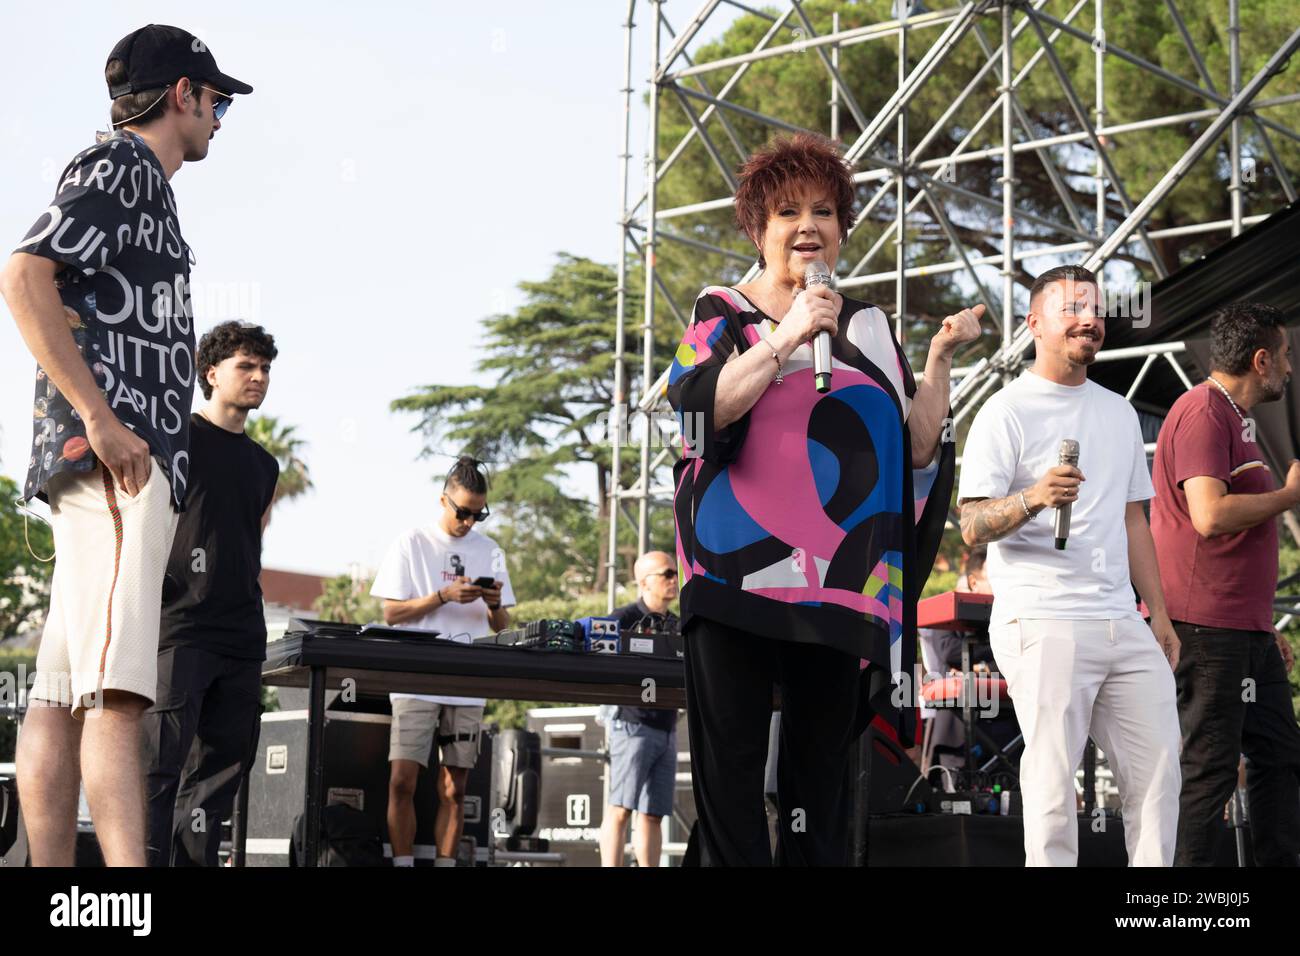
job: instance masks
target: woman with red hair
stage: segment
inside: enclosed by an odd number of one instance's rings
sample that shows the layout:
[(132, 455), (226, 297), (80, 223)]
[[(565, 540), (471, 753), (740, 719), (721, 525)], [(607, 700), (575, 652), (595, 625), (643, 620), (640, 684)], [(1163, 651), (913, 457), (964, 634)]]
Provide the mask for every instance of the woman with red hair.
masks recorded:
[[(908, 711), (892, 700), (895, 681), (912, 681), (915, 599), (931, 565), (950, 495), (954, 445), (945, 430), (952, 356), (958, 345), (978, 337), (981, 305), (947, 318), (931, 342), (923, 383), (918, 387), (882, 310), (819, 285), (803, 289), (807, 267), (819, 260), (833, 268), (852, 220), (854, 193), (851, 172), (833, 143), (817, 135), (776, 138), (744, 163), (735, 199), (737, 225), (758, 249), (760, 275), (737, 288), (710, 286), (702, 291), (670, 372), (668, 396), (683, 425), (683, 457), (675, 472), (675, 508), (694, 788), (698, 819), (694, 840), (705, 865), (767, 865), (773, 862), (762, 795), (773, 687), (780, 687), (782, 715), (778, 771), (777, 863), (834, 866), (848, 861), (847, 761), (850, 747), (872, 713), (888, 716), (905, 732)], [(832, 388), (823, 394), (814, 387), (812, 338), (825, 330), (832, 337)]]

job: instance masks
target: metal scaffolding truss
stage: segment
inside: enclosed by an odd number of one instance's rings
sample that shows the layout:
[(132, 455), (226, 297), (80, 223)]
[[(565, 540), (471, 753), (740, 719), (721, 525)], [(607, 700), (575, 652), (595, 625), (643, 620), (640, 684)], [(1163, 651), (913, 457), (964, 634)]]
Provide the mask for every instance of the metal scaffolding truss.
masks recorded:
[[(751, 258), (691, 237), (691, 218), (734, 204), (734, 159), (747, 153), (730, 120), (742, 116), (775, 132), (803, 130), (800, 119), (766, 115), (727, 99), (754, 62), (812, 52), (825, 70), (830, 106), (830, 129), (814, 130), (840, 140), (840, 117), (847, 112), (860, 132), (844, 151), (871, 194), (844, 242), (892, 194), (896, 216), (837, 286), (846, 290), (893, 282), (896, 328), (901, 340), (907, 307), (906, 278), (959, 273), (981, 300), (1001, 339), (996, 353), (954, 371), (953, 414), (961, 419), (1021, 366), (1033, 338), (1015, 310), (1016, 265), (1035, 258), (1070, 256), (1097, 271), (1118, 254), (1138, 256), (1157, 278), (1167, 271), (1152, 242), (1162, 237), (1214, 232), (1234, 234), (1265, 217), (1244, 212), (1242, 136), (1256, 135), (1289, 202), (1297, 199), (1296, 187), (1276, 152), (1277, 138), (1300, 142), (1300, 134), (1269, 116), (1269, 108), (1300, 101), (1300, 93), (1266, 98), (1261, 95), (1300, 45), (1300, 29), (1294, 30), (1254, 76), (1242, 76), (1238, 0), (1226, 0), (1230, 49), (1230, 87), (1219, 90), (1174, 0), (1163, 0), (1170, 24), (1188, 52), (1200, 82), (1176, 75), (1123, 48), (1123, 37), (1106, 32), (1106, 0), (1077, 0), (1059, 20), (1045, 10), (1049, 0), (976, 0), (933, 12), (907, 0), (895, 0), (896, 19), (843, 30), (835, 14), (829, 33), (818, 33), (800, 0), (773, 14), (733, 0), (708, 0), (675, 32), (665, 15), (663, 0), (641, 0), (650, 53), (645, 189), (629, 202), (635, 0), (628, 0), (625, 20), (620, 208), (614, 400), (608, 429), (616, 462), (636, 429), (640, 453), (638, 478), (622, 488), (617, 467), (611, 480), (608, 567), (609, 601), (614, 600), (619, 519), (636, 525), (639, 552), (647, 549), (650, 506), (671, 500), (672, 484), (657, 480), (678, 452), (665, 437), (667, 369), (653, 367), (657, 297), (683, 326), (689, 319), (656, 272), (656, 251), (663, 240), (752, 264), (745, 281), (758, 274)], [(1231, 218), (1156, 230), (1148, 227), (1151, 213), (1201, 158), (1225, 136), (1229, 136)], [(1132, 197), (1107, 153), (1105, 141), (1135, 132), (1198, 122), (1208, 125), (1145, 196)], [(1108, 126), (1105, 105), (1106, 62), (1119, 59), (1205, 102), (1202, 109)], [(884, 39), (897, 46), (898, 87), (874, 116), (866, 114), (839, 69), (842, 49)], [(914, 140), (907, 107), (962, 43), (979, 49), (982, 63), (932, 127)], [(659, 208), (657, 185), (696, 139), (728, 186), (728, 194), (686, 206)], [(1037, 135), (1016, 91), (1034, 69), (1052, 73), (1078, 130), (1049, 137)], [(686, 51), (711, 23), (719, 28), (737, 9), (768, 20), (769, 27), (751, 51), (697, 64)], [(944, 208), (950, 196), (985, 207), (1002, 223), (999, 255), (970, 255)], [(649, 383), (640, 396), (629, 396), (625, 336), (631, 328), (626, 296), (630, 265), (638, 260), (644, 273), (640, 382)], [(923, 205), (953, 249), (951, 262), (908, 267), (908, 219)], [(1095, 205), (1091, 229), (1064, 177), (1053, 149), (1070, 145), (1092, 152)], [(1038, 162), (1058, 196), (1063, 217), (1040, 216), (1017, 204), (1016, 163)], [(990, 76), (998, 83), (995, 99), (950, 153), (926, 158), (931, 145)], [(1093, 50), (1095, 79), (1090, 109), (1056, 52), (1058, 41), (1088, 43)], [(1107, 360), (1141, 362), (1127, 396), (1131, 398), (1154, 363), (1167, 360), (1191, 387), (1176, 358), (1181, 342), (1101, 353)], [(954, 169), (977, 161), (1000, 164), (1000, 197), (979, 195), (955, 184)], [(690, 123), (681, 140), (659, 155), (660, 108), (680, 109)], [(1028, 33), (1039, 45), (1023, 64), (1014, 63), (1013, 41)], [(867, 271), (892, 241), (893, 267)], [(970, 148), (988, 126), (999, 141), (993, 148)], [(995, 275), (1000, 279), (1000, 302), (988, 293)], [(1091, 29), (1075, 22), (1091, 7)], [(1017, 235), (1017, 222), (1035, 230)], [(892, 139), (891, 156), (878, 149)]]

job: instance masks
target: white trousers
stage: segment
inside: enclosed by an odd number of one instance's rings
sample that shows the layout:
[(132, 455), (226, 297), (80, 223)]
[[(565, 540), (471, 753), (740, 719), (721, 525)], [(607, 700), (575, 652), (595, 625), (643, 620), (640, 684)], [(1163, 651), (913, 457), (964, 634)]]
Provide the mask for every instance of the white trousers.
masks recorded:
[(1078, 860), (1078, 819), (1074, 781), (1089, 734), (1105, 754), (1119, 786), (1129, 864), (1135, 866), (1171, 866), (1174, 854), (1181, 779), (1179, 764), (1180, 737), (1174, 675), (1150, 628), (1140, 619), (1092, 620), (1022, 619), (990, 629), (991, 645), (998, 667), (1005, 677), (1026, 744), (1020, 768), (1027, 866), (1075, 866)]

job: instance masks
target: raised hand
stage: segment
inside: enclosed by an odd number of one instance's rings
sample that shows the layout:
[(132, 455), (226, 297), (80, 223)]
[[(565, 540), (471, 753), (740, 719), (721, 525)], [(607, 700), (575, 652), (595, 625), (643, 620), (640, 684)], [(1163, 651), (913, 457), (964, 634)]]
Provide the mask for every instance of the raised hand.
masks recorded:
[(960, 345), (975, 340), (982, 332), (980, 320), (985, 311), (984, 304), (976, 304), (944, 319), (941, 328), (932, 339), (932, 347), (939, 349), (940, 353), (946, 357), (951, 357)]

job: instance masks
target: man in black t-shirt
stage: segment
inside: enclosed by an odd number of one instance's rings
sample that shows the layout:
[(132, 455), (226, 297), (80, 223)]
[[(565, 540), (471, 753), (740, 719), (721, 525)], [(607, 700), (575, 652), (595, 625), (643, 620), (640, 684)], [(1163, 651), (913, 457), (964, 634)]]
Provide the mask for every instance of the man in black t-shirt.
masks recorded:
[[(677, 710), (670, 708), (640, 707), (617, 707), (608, 728), (609, 753), (609, 797), (602, 823), (601, 838), (602, 866), (622, 866), (626, 827), (634, 809), (640, 818), (634, 834), (634, 848), (639, 866), (658, 866), (661, 844), (660, 820), (671, 813), (676, 779), (677, 741)], [(676, 562), (672, 555), (657, 551), (640, 556), (634, 568), (639, 594), (638, 601), (616, 609), (611, 615), (618, 619), (620, 631), (678, 632), (679, 618), (667, 609), (678, 593)]]
[(261, 709), (261, 662), (265, 659), (266, 635), (260, 583), (262, 533), (268, 523), (280, 467), (274, 458), (244, 432), (247, 414), (261, 405), (269, 385), (271, 363), (278, 353), (273, 338), (258, 326), (226, 321), (202, 336), (196, 363), (198, 381), (207, 401), (190, 421), (191, 459), (187, 508), (177, 529), (164, 583), (158, 661), (158, 697), (145, 719), (148, 772), (148, 849), (150, 866), (216, 866), (222, 821), (230, 814), (238, 786), (255, 753)]
[(100, 846), (108, 866), (145, 864), (144, 787), (139, 741), (141, 715), (155, 698), (159, 594), (178, 514), (185, 506), (194, 343), (189, 282), (192, 253), (183, 236), (170, 180), (183, 163), (203, 160), (233, 95), (251, 93), (253, 88), (221, 72), (209, 48), (185, 30), (152, 24), (128, 34), (113, 48), (105, 67), (113, 129), (75, 157), (60, 176), (55, 194), (6, 264), (0, 289), (37, 364), (33, 414), (35, 432), (22, 497), (48, 500), (58, 556), (51, 599), (17, 756), (19, 788), (33, 865), (71, 866), (75, 860), (77, 799), (82, 780)]

